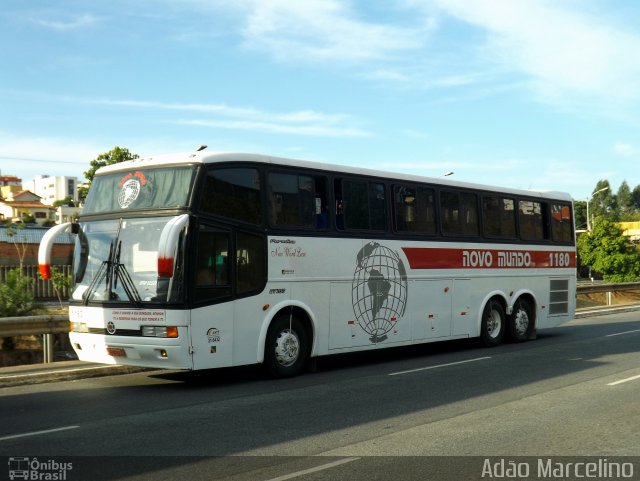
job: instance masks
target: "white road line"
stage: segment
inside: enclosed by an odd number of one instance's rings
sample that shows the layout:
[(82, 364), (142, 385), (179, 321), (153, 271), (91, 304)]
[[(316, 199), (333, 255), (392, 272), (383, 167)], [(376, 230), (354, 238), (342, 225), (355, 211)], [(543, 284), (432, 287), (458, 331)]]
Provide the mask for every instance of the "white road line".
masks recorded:
[(474, 362), (489, 359), (492, 357), (488, 356), (486, 357), (477, 358), (455, 362), (437, 365), (420, 368), (391, 373), (387, 375), (392, 376), (406, 374), (421, 371), (434, 369), (438, 368), (451, 366)]
[(299, 471), (273, 478), (266, 481), (283, 481), (297, 477), (321, 471), (332, 468), (337, 466), (355, 461), (361, 459), (358, 457), (354, 457), (350, 458), (347, 458), (304, 470)]
[(52, 433), (79, 428), (81, 426), (76, 425), (72, 426), (69, 426), (51, 429), (26, 433), (12, 435), (0, 437), (0, 441), (8, 440), (13, 439), (24, 437), (33, 436)]
[(609, 386), (613, 386), (628, 382), (638, 379), (640, 379), (640, 375), (636, 375), (631, 377), (613, 382), (606, 384)]
[(633, 333), (640, 332), (640, 328), (635, 330), (628, 331), (616, 333), (606, 335), (605, 337), (611, 337), (628, 334)]

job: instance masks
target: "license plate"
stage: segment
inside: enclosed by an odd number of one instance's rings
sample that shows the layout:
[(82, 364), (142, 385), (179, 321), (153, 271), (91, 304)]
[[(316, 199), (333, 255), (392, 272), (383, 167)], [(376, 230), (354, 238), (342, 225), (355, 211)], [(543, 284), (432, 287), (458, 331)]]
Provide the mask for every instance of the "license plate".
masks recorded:
[(126, 357), (126, 353), (125, 349), (121, 348), (109, 347), (107, 347), (107, 354), (114, 357)]

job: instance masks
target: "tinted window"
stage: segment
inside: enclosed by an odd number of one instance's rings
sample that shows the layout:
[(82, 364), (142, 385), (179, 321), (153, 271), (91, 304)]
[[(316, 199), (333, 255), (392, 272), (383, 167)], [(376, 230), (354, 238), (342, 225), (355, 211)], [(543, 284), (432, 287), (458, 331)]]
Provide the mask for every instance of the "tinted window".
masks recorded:
[(336, 180), (335, 184), (336, 206), (336, 220), (338, 228), (350, 230), (387, 230), (387, 216), (385, 187), (383, 183), (349, 180)]
[(269, 218), (272, 226), (293, 226), (323, 229), (327, 227), (328, 219), (326, 178), (319, 176), (290, 174), (286, 173), (272, 173), (268, 175), (269, 197)]
[(169, 168), (145, 169), (127, 171), (103, 175), (97, 175), (92, 182), (83, 210), (83, 214), (89, 214), (141, 209), (182, 208), (187, 206), (194, 171), (194, 167), (173, 167)]
[(208, 171), (201, 207), (204, 211), (236, 220), (256, 224), (261, 224), (260, 176), (256, 168), (217, 168)]
[(513, 199), (496, 196), (484, 196), (482, 200), (482, 207), (483, 229), (484, 235), (488, 237), (509, 238), (514, 238), (516, 234), (515, 201)]
[(238, 294), (258, 290), (263, 288), (266, 280), (266, 260), (263, 238), (259, 236), (243, 233), (237, 233), (236, 238), (236, 289)]
[(443, 235), (475, 236), (479, 234), (478, 225), (477, 198), (476, 194), (459, 192), (451, 192), (443, 191), (440, 195), (440, 204), (442, 219)]
[(519, 203), (519, 215), (520, 235), (523, 240), (544, 240), (543, 205), (539, 202), (521, 200)]
[(231, 295), (231, 288), (230, 265), (229, 261), (230, 237), (228, 233), (201, 226), (198, 235), (196, 250), (195, 280), (196, 288), (196, 299), (200, 300), (224, 297)]
[(429, 188), (405, 185), (394, 185), (394, 207), (395, 229), (399, 232), (410, 232), (432, 234), (436, 233), (434, 190)]
[(573, 223), (571, 213), (571, 208), (569, 204), (551, 204), (551, 213), (552, 239), (557, 242), (573, 242)]

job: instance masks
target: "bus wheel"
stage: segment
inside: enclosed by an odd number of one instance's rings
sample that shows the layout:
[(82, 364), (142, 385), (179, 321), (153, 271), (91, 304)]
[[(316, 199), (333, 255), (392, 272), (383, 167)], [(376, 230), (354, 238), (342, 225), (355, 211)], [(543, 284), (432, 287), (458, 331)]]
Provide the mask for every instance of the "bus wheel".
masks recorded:
[(520, 298), (514, 306), (509, 325), (509, 337), (516, 342), (521, 342), (525, 341), (529, 338), (534, 326), (534, 318), (532, 314), (532, 309), (529, 303), (526, 299)]
[(491, 298), (487, 303), (483, 311), (480, 336), (481, 342), (488, 347), (493, 347), (500, 344), (504, 336), (506, 326), (505, 325), (505, 313), (501, 303)]
[(266, 339), (265, 354), (265, 364), (268, 370), (271, 375), (278, 378), (294, 376), (300, 373), (306, 362), (308, 357), (308, 342), (306, 330), (300, 321), (295, 317), (290, 317), (285, 315), (275, 319), (269, 328)]

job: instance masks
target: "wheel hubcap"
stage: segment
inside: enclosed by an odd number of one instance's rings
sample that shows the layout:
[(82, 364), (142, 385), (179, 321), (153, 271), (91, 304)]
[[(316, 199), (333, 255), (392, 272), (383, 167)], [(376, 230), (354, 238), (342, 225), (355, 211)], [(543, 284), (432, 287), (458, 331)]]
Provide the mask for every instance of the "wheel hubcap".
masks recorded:
[(521, 335), (525, 334), (528, 328), (529, 324), (529, 318), (527, 313), (523, 308), (517, 311), (515, 319), (515, 328), (518, 334)]
[(287, 330), (282, 331), (276, 340), (275, 352), (278, 363), (282, 366), (287, 367), (293, 365), (298, 359), (300, 352), (300, 342), (296, 333), (287, 329)]
[(487, 325), (487, 331), (490, 337), (495, 338), (499, 335), (500, 330), (501, 326), (501, 320), (500, 315), (496, 310), (492, 310), (488, 316)]

